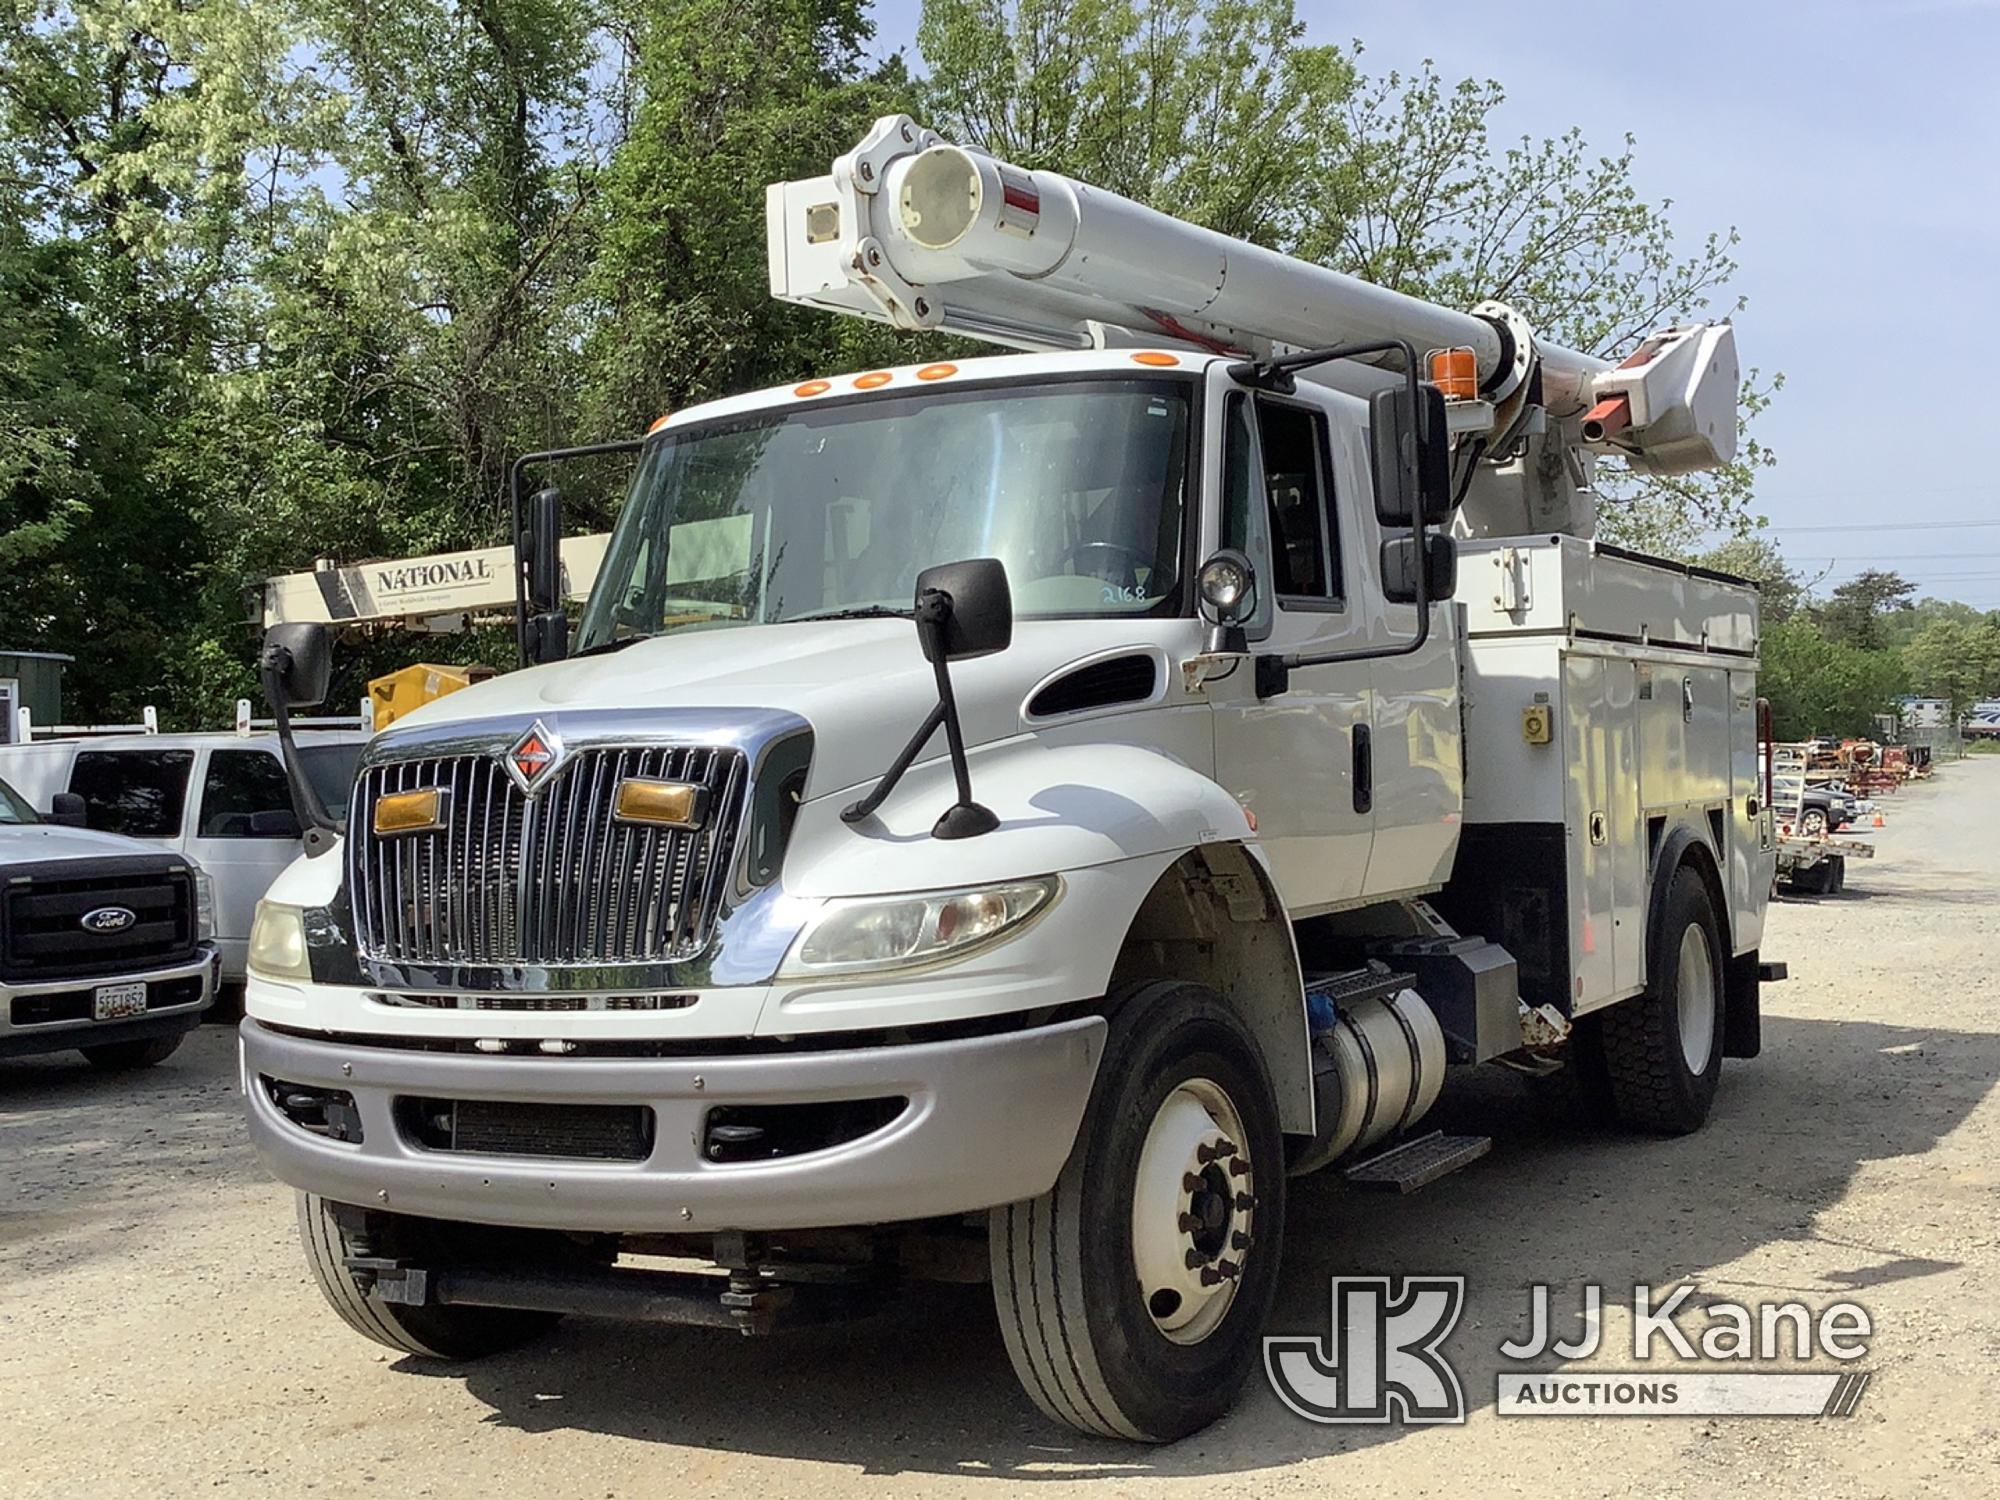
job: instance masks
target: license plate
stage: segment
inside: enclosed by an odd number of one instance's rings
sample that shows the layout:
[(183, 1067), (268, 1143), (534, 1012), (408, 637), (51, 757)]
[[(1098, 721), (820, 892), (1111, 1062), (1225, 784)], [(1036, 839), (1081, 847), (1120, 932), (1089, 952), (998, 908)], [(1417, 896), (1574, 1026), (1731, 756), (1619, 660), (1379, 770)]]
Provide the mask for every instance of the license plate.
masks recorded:
[(99, 1021), (119, 1019), (143, 1014), (146, 1010), (147, 987), (143, 982), (98, 986), (94, 991), (94, 1018)]

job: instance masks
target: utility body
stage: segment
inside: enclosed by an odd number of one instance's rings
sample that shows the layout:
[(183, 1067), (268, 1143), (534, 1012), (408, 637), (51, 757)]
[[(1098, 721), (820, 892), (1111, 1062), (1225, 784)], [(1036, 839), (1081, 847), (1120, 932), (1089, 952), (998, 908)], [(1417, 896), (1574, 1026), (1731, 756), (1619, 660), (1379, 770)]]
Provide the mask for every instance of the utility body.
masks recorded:
[[(1479, 1157), (1487, 1140), (1422, 1131), (1449, 1066), (1576, 1067), (1601, 1116), (1651, 1131), (1696, 1129), (1728, 1055), (1757, 1051), (1759, 952), (1775, 844), (1757, 761), (1757, 597), (1744, 583), (1594, 543), (1591, 465), (1602, 451), (1668, 473), (1729, 460), (1738, 372), (1726, 325), (1664, 331), (1618, 367), (1542, 343), (1511, 309), (1443, 310), (1192, 227), (1089, 187), (960, 149), (892, 116), (821, 178), (769, 190), (773, 294), (841, 312), (983, 337), (1023, 351), (807, 380), (674, 413), (635, 443), (639, 469), (574, 636), (563, 610), (557, 495), (515, 495), (523, 669), (419, 709), (370, 742), (344, 823), (328, 818), (266, 898), (251, 944), (243, 1055), (253, 1138), (273, 1172), (298, 1188), (306, 1249), (329, 1301), (360, 1331), (403, 1350), (459, 1357), (519, 1340), (566, 1311), (767, 1328), (866, 1308), (907, 1278), (989, 1279), (1022, 1385), (1049, 1415), (1092, 1433), (1167, 1441), (1213, 1420), (1249, 1378), (1278, 1272), (1288, 1176), (1337, 1164), (1358, 1185), (1412, 1189)], [(269, 637), (265, 682), (280, 713), (325, 695), (325, 629), (285, 624)], [(636, 1253), (695, 1259), (708, 1271), (639, 1268)]]

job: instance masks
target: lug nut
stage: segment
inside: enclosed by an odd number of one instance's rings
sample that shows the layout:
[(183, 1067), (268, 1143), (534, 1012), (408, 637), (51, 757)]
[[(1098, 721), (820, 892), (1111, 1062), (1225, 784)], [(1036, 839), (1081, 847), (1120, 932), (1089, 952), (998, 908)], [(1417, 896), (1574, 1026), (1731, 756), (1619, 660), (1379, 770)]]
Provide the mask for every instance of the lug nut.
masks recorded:
[[(1184, 1260), (1186, 1268), (1193, 1269), (1204, 1265), (1206, 1258), (1198, 1250), (1190, 1249), (1185, 1254)], [(1208, 1273), (1204, 1272), (1204, 1277)]]
[(1202, 1286), (1214, 1286), (1219, 1284), (1224, 1278), (1220, 1271), (1212, 1267), (1205, 1267), (1201, 1270), (1199, 1279)]
[(1240, 1252), (1247, 1251), (1251, 1245), (1250, 1236), (1240, 1231), (1234, 1231), (1231, 1237), (1231, 1249)]
[(1181, 1213), (1178, 1219), (1178, 1229), (1183, 1232), (1190, 1232), (1199, 1227), (1197, 1219), (1190, 1213)]
[(1237, 1193), (1234, 1202), (1234, 1206), (1238, 1211), (1247, 1212), (1254, 1210), (1257, 1205), (1257, 1201), (1253, 1194), (1245, 1193)]
[(1202, 1189), (1205, 1185), (1201, 1177), (1193, 1173), (1188, 1173), (1183, 1176), (1182, 1186), (1184, 1191), (1191, 1194)]
[(1239, 1156), (1231, 1159), (1227, 1168), (1232, 1176), (1247, 1176), (1251, 1171), (1251, 1166)]
[(1234, 1280), (1240, 1275), (1241, 1267), (1240, 1263), (1222, 1260), (1217, 1263), (1216, 1269), (1221, 1278)]

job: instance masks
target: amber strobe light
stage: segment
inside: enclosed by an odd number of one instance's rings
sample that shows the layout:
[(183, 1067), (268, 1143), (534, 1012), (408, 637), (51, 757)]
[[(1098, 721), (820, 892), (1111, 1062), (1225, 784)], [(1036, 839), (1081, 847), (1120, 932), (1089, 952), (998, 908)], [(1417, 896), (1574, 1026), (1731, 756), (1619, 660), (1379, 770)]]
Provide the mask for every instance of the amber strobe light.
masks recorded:
[(701, 814), (701, 788), (690, 783), (632, 778), (626, 778), (619, 783), (614, 802), (615, 816), (621, 821), (674, 828), (688, 829), (699, 825)]
[(442, 828), (445, 798), (442, 789), (432, 787), (404, 791), (383, 796), (376, 801), (373, 812), (373, 828), (378, 837), (433, 831)]
[(1475, 351), (1469, 347), (1432, 350), (1428, 357), (1430, 381), (1450, 400), (1471, 400), (1478, 396), (1478, 371)]

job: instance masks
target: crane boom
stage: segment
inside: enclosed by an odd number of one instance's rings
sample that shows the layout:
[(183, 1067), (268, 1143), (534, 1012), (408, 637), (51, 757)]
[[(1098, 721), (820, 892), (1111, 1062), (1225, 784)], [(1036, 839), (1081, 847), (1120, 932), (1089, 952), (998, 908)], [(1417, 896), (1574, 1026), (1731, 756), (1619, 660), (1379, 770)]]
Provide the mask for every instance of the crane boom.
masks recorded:
[[(1734, 457), (1738, 376), (1732, 329), (1725, 323), (1662, 330), (1619, 365), (1540, 339), (1520, 313), (1496, 300), (1465, 310), (1447, 308), (1181, 220), (1058, 173), (1028, 169), (941, 139), (906, 116), (885, 116), (823, 176), (767, 187), (767, 234), (773, 296), (915, 330), (942, 330), (1021, 349), (1050, 350), (1167, 342), (1259, 357), (1361, 341), (1402, 340), (1425, 356), (1469, 349), (1475, 375), (1467, 388), (1453, 390), (1455, 433), (1479, 440), (1489, 466), (1534, 458), (1540, 495), (1498, 506), (1529, 529), (1589, 531), (1588, 457), (1613, 452), (1644, 473), (1675, 473), (1724, 466)], [(1536, 452), (1551, 442), (1578, 455), (1571, 478), (1552, 480)]]

